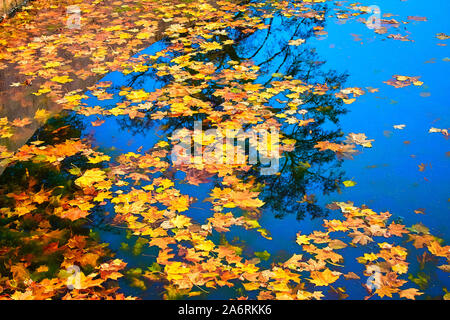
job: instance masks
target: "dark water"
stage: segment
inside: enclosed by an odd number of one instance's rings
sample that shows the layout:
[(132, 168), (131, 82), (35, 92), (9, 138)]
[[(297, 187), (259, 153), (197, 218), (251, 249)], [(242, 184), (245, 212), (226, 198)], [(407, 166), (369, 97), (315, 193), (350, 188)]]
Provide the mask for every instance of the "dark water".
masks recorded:
[[(378, 88), (378, 92), (365, 94), (349, 105), (336, 106), (331, 113), (325, 115), (312, 141), (331, 140), (352, 133), (365, 133), (369, 139), (374, 139), (373, 148), (366, 148), (352, 160), (323, 157), (307, 143), (298, 152), (298, 158), (314, 164), (307, 174), (294, 175), (288, 170), (263, 193), (268, 199), (260, 220), (261, 226), (269, 231), (274, 240), (265, 240), (258, 232), (232, 228), (227, 238), (239, 237), (245, 244), (244, 253), (249, 255), (266, 250), (272, 253), (271, 259), (260, 264), (266, 266), (275, 261), (283, 261), (299, 250), (294, 238), (300, 229), (304, 235), (320, 228), (324, 218), (331, 219), (339, 214), (325, 208), (326, 204), (336, 201), (352, 201), (358, 206), (365, 204), (376, 212), (390, 211), (395, 219), (408, 226), (421, 222), (430, 228), (431, 233), (450, 242), (448, 178), (450, 173), (448, 140), (441, 133), (427, 133), (431, 127), (449, 128), (448, 95), (450, 88), (448, 80), (450, 53), (447, 46), (437, 46), (443, 42), (434, 37), (439, 32), (449, 33), (448, 13), (450, 5), (446, 0), (433, 1), (431, 5), (418, 0), (400, 1), (372, 1), (381, 8), (381, 13), (391, 13), (406, 20), (406, 16), (426, 16), (427, 22), (412, 22), (398, 30), (409, 33), (414, 42), (385, 39), (358, 21), (349, 21), (343, 24), (333, 17), (323, 23), (327, 34), (318, 36), (311, 32), (311, 26), (303, 25), (301, 21), (274, 16), (268, 37), (266, 29), (235, 42), (233, 55), (243, 58), (252, 58), (265, 72), (256, 82), (266, 84), (274, 73), (292, 73), (294, 77), (319, 83), (325, 80), (345, 87)], [(151, 148), (166, 133), (159, 127), (165, 122), (151, 121), (145, 119), (131, 120), (126, 116), (99, 118), (106, 121), (99, 127), (92, 126), (91, 122), (100, 119), (95, 116), (81, 118), (85, 127), (82, 136), (90, 136), (102, 151), (112, 156)], [(131, 248), (137, 240), (118, 230), (103, 229), (100, 223), (93, 226), (105, 242), (132, 268), (146, 268), (155, 261), (156, 250), (146, 248), (134, 255)], [(113, 88), (106, 91), (116, 94), (114, 99), (101, 101), (88, 93), (89, 98), (83, 101), (89, 106), (112, 107), (121, 99), (117, 94), (123, 85), (151, 92), (166, 84), (151, 71), (143, 73), (135, 73), (125, 76), (120, 73), (107, 74), (102, 81), (113, 81)], [(213, 185), (207, 182), (197, 187), (183, 183), (175, 186), (183, 193), (198, 197), (198, 202), (185, 214), (202, 224), (210, 215), (210, 204), (203, 202)], [(144, 298), (161, 298), (161, 287), (156, 284), (143, 290), (130, 285), (130, 280), (122, 279), (121, 285), (127, 293)], [(397, 89), (383, 83), (394, 75), (420, 76), (425, 85)], [(442, 272), (433, 272), (427, 295), (442, 295), (442, 287), (450, 286), (449, 276)], [(362, 272), (364, 267), (355, 260), (362, 252), (344, 250), (343, 255), (347, 265), (341, 272)], [(359, 283), (345, 282), (348, 294), (354, 298), (363, 297), (366, 293)], [(235, 296), (233, 289), (220, 289), (200, 298), (230, 298)], [(307, 45), (285, 49), (285, 43), (294, 37), (307, 39)], [(162, 40), (139, 54), (153, 54), (165, 48), (166, 44)], [(342, 185), (336, 188), (335, 179), (356, 181), (356, 186), (347, 188)], [(314, 194), (317, 202), (309, 204), (296, 202), (306, 195)], [(418, 262), (411, 261), (410, 272), (414, 274), (418, 269)], [(403, 130), (393, 129), (398, 124), (406, 124)], [(335, 287), (344, 286), (344, 279), (337, 281)], [(427, 164), (425, 171), (419, 171), (419, 164)], [(413, 213), (420, 208), (426, 215)], [(225, 59), (230, 59), (232, 53), (225, 53)]]

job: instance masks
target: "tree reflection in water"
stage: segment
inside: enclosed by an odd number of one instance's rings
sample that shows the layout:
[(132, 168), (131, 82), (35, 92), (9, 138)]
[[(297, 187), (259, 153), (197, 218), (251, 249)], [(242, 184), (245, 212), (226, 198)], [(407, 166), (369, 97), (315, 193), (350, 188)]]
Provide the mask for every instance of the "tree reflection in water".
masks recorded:
[[(347, 74), (340, 74), (333, 70), (326, 70), (325, 61), (321, 61), (314, 48), (307, 44), (297, 46), (289, 45), (290, 40), (301, 39), (307, 40), (315, 36), (314, 27), (325, 25), (325, 21), (316, 19), (287, 19), (277, 12), (273, 17), (264, 20), (270, 26), (265, 30), (260, 30), (253, 34), (245, 33), (245, 27), (238, 27), (227, 35), (220, 35), (220, 41), (234, 40), (233, 44), (227, 45), (221, 50), (196, 55), (194, 61), (210, 61), (220, 70), (226, 69), (228, 61), (245, 61), (250, 58), (260, 69), (261, 76), (254, 80), (233, 80), (241, 84), (259, 83), (267, 88), (273, 86), (279, 74), (301, 80), (307, 84), (324, 83), (325, 92), (306, 92), (301, 96), (302, 103), (301, 108), (308, 111), (308, 116), (316, 121), (306, 126), (300, 126), (284, 124), (280, 130), (287, 139), (296, 139), (295, 150), (285, 152), (280, 162), (280, 175), (260, 176), (257, 166), (243, 175), (249, 177), (256, 177), (257, 181), (266, 185), (260, 196), (265, 203), (265, 208), (271, 210), (279, 217), (294, 213), (300, 221), (308, 214), (314, 217), (324, 217), (329, 213), (327, 209), (316, 204), (315, 195), (332, 193), (338, 189), (337, 181), (341, 181), (344, 174), (341, 169), (341, 160), (331, 151), (320, 151), (313, 147), (320, 141), (340, 142), (342, 135), (339, 126), (339, 116), (346, 112), (342, 100), (333, 95), (342, 88), (347, 78)], [(151, 116), (154, 109), (150, 109), (143, 118), (120, 117), (117, 121), (122, 131), (129, 131), (132, 135), (148, 133), (159, 125), (169, 137), (175, 130), (183, 128), (193, 129), (194, 121), (205, 120), (205, 114), (198, 113), (188, 117), (174, 117), (153, 121)], [(194, 97), (212, 104), (215, 110), (221, 110), (225, 100), (214, 93), (225, 86), (221, 83), (210, 81), (208, 86)], [(125, 86), (146, 89), (144, 83), (150, 78), (155, 78), (155, 71), (151, 69), (145, 72), (131, 74)], [(280, 95), (269, 100), (273, 112), (290, 110), (284, 96)], [(167, 86), (173, 79), (169, 76), (157, 78)], [(327, 11), (326, 5), (317, 5), (316, 11)], [(213, 128), (211, 124), (203, 123), (204, 131)]]

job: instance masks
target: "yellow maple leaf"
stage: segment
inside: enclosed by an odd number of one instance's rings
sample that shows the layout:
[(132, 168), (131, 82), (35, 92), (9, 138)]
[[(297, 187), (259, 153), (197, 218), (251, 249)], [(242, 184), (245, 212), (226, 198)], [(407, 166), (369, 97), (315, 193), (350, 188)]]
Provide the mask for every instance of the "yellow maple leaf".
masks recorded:
[(304, 235), (297, 235), (297, 239), (296, 240), (297, 244), (302, 245), (304, 244), (307, 245), (309, 244), (311, 239), (308, 237)]
[(109, 161), (110, 160), (110, 156), (106, 155), (96, 155), (95, 157), (89, 158), (89, 161), (87, 162), (95, 164), (98, 163), (105, 161)]
[(106, 177), (105, 172), (97, 168), (87, 170), (81, 177), (75, 180), (75, 184), (83, 188), (86, 187), (92, 186), (94, 183), (103, 181)]
[(147, 92), (141, 89), (142, 90), (137, 90), (129, 92), (126, 96), (127, 98), (133, 102), (140, 102), (148, 98), (150, 94)]
[(400, 298), (404, 298), (408, 299), (415, 300), (415, 296), (424, 294), (418, 291), (418, 290), (414, 288), (409, 288), (411, 289), (406, 289), (399, 292), (399, 294)]
[(71, 79), (66, 75), (62, 76), (56, 76), (51, 79), (51, 81), (52, 81), (64, 84), (70, 82), (74, 81), (72, 80), (74, 79)]
[(211, 251), (215, 247), (214, 243), (210, 240), (205, 240), (207, 241), (203, 241), (199, 244), (195, 245), (195, 249), (203, 251), (207, 251), (207, 252)]
[(168, 208), (170, 210), (181, 212), (188, 210), (189, 206), (189, 198), (186, 196), (181, 196), (183, 197), (178, 197), (173, 200)]
[(183, 215), (177, 215), (176, 217), (170, 220), (173, 225), (177, 228), (183, 228), (183, 227), (191, 225), (190, 219), (191, 221), (191, 219)]
[(317, 286), (327, 286), (332, 283), (333, 283), (340, 277), (340, 273), (333, 273), (330, 269), (326, 269), (322, 272), (318, 271), (312, 271), (311, 274), (311, 279), (309, 281)]
[(39, 109), (35, 112), (34, 119), (44, 122), (45, 121), (49, 118), (51, 113), (44, 109)]
[(215, 42), (205, 42), (200, 44), (201, 48), (205, 50), (205, 51), (209, 51), (218, 50), (222, 49), (222, 47), (219, 43)]
[(357, 183), (356, 182), (351, 180), (349, 180), (341, 182), (343, 183), (345, 187), (351, 187), (356, 186)]

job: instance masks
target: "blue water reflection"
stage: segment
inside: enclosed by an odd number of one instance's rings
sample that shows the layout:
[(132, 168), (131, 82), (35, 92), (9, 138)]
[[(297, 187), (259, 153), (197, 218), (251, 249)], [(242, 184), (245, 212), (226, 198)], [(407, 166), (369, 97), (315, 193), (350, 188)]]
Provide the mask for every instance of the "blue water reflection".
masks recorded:
[[(273, 17), (271, 35), (264, 29), (242, 42), (235, 50), (240, 56), (252, 59), (267, 71), (257, 82), (265, 83), (277, 72), (288, 73), (297, 57), (302, 57), (298, 74), (304, 75), (305, 67), (317, 60), (323, 61), (322, 70), (335, 70), (335, 75), (347, 75), (345, 87), (379, 88), (378, 92), (364, 94), (353, 104), (346, 106), (348, 112), (340, 114), (338, 124), (326, 119), (322, 127), (328, 130), (338, 130), (344, 133), (365, 133), (369, 139), (374, 139), (373, 148), (367, 148), (352, 160), (329, 164), (325, 171), (341, 170), (347, 178), (357, 182), (356, 187), (342, 187), (325, 193), (319, 185), (308, 185), (305, 193), (316, 195), (317, 203), (331, 219), (339, 214), (325, 209), (326, 204), (336, 201), (351, 201), (358, 205), (366, 204), (376, 212), (390, 211), (393, 217), (407, 225), (422, 223), (430, 228), (433, 234), (450, 242), (448, 178), (450, 174), (448, 140), (441, 135), (427, 133), (431, 127), (449, 128), (448, 97), (450, 85), (446, 78), (450, 70), (448, 61), (449, 51), (446, 46), (438, 46), (439, 41), (435, 36), (438, 32), (450, 33), (447, 15), (450, 8), (450, 2), (441, 0), (427, 6), (420, 0), (403, 1), (372, 1), (381, 8), (382, 14), (389, 13), (401, 16), (427, 16), (427, 22), (412, 22), (400, 28), (415, 42), (400, 41), (391, 39), (384, 40), (357, 20), (344, 23), (331, 19), (323, 23), (328, 35), (315, 36), (307, 26), (285, 23), (284, 18)], [(255, 252), (266, 250), (273, 253), (271, 259), (260, 264), (268, 267), (272, 262), (282, 261), (300, 250), (294, 239), (300, 229), (304, 235), (320, 228), (323, 219), (305, 215), (300, 219), (295, 215), (282, 215), (270, 209), (263, 210), (260, 225), (270, 231), (273, 240), (264, 239), (255, 231), (232, 228), (227, 237), (243, 244), (244, 253), (250, 256)], [(108, 118), (99, 130), (89, 124), (98, 118), (91, 116), (86, 118), (87, 130), (99, 147), (111, 155), (150, 149), (165, 133), (160, 126), (164, 121), (146, 126), (144, 130), (135, 131), (120, 124), (127, 116)], [(129, 241), (123, 234), (100, 231), (103, 241), (109, 243), (111, 248), (132, 267), (146, 268), (154, 262), (155, 249), (144, 249), (138, 257), (123, 249), (122, 243)], [(186, 214), (202, 224), (210, 215), (210, 204), (203, 201), (213, 186), (212, 182), (195, 186), (184, 184), (176, 185), (182, 192), (197, 197), (198, 201)], [(411, 86), (399, 89), (383, 84), (394, 75), (420, 76), (424, 83), (422, 87)], [(151, 92), (165, 84), (149, 71), (138, 81), (132, 84), (133, 88)], [(148, 287), (144, 292), (129, 285), (126, 279), (120, 284), (128, 293), (145, 298), (160, 298), (161, 286)], [(450, 281), (445, 273), (433, 270), (429, 294), (441, 295), (442, 286), (450, 286)], [(367, 293), (360, 283), (338, 280), (334, 287), (345, 286), (350, 297), (361, 297)], [(112, 81), (116, 89), (130, 85), (133, 74), (128, 76), (115, 72), (104, 77), (103, 81)], [(355, 260), (362, 252), (348, 250), (342, 253), (349, 270), (362, 272), (364, 267)], [(289, 41), (293, 37), (307, 39), (305, 47), (297, 51), (284, 52), (281, 43)], [(111, 106), (120, 101), (117, 96), (112, 100), (100, 101), (88, 93), (89, 98), (84, 101), (90, 106)], [(231, 288), (211, 291), (207, 298), (230, 298), (235, 295)], [(163, 49), (165, 45), (162, 41), (139, 53), (151, 55)], [(410, 272), (418, 272), (418, 262), (412, 261)], [(325, 79), (329, 74), (319, 72), (314, 76)], [(425, 216), (414, 213), (418, 208), (425, 210)], [(403, 130), (393, 129), (398, 124), (406, 124)], [(425, 171), (419, 171), (419, 164), (427, 164)], [(275, 54), (268, 64), (264, 62)]]

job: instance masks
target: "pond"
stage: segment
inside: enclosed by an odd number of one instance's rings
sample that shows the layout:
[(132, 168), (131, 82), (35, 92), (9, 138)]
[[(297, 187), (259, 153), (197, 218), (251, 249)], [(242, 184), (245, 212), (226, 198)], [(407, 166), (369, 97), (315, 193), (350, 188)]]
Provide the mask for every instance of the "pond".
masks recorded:
[[(448, 127), (449, 51), (444, 41), (435, 35), (450, 32), (447, 17), (450, 3), (440, 0), (427, 7), (419, 0), (402, 1), (373, 1), (371, 13), (343, 2), (300, 5), (295, 1), (254, 3), (243, 14), (230, 7), (231, 15), (211, 24), (177, 25), (166, 30), (167, 37), (136, 54), (120, 71), (109, 73), (85, 92), (65, 97), (72, 108), (49, 120), (28, 142), (45, 141), (44, 145), (75, 138), (86, 139), (93, 150), (86, 161), (78, 159), (62, 162), (61, 168), (71, 173), (70, 180), (83, 189), (84, 197), (96, 196), (88, 222), (89, 233), (100, 243), (106, 243), (116, 257), (127, 263), (126, 276), (119, 279), (120, 292), (144, 299), (180, 298), (203, 299), (267, 298), (267, 291), (279, 298), (288, 298), (287, 293), (311, 292), (325, 299), (350, 299), (398, 297), (398, 290), (376, 295), (368, 293), (369, 277), (388, 277), (380, 260), (390, 261), (397, 276), (409, 282), (401, 289), (418, 288), (422, 299), (443, 296), (450, 285), (448, 273), (436, 267), (446, 263), (413, 245), (414, 238), (377, 237), (377, 227), (384, 226), (382, 216), (370, 227), (375, 241), (356, 240), (357, 234), (346, 238), (347, 227), (335, 227), (337, 241), (332, 246), (342, 259), (327, 251), (326, 268), (342, 275), (337, 280), (322, 279), (327, 285), (321, 285), (310, 266), (289, 268), (293, 255), (304, 255), (303, 263), (324, 253), (318, 249), (324, 227), (341, 220), (346, 206), (371, 209), (376, 213), (390, 212), (390, 221), (412, 228), (405, 232), (423, 236), (431, 234), (446, 243), (450, 243), (448, 179), (449, 173)], [(170, 153), (178, 141), (191, 142), (192, 133), (199, 128), (204, 131), (215, 128), (270, 130), (280, 135), (281, 158), (274, 174), (261, 175), (263, 149), (258, 145), (259, 163), (176, 163)], [(239, 277), (229, 276), (233, 285), (226, 284), (228, 274), (236, 272), (235, 255), (245, 258), (245, 267), (276, 272), (280, 267), (301, 272), (303, 285), (276, 277), (266, 289), (248, 269)], [(408, 258), (380, 256), (361, 260), (362, 256), (391, 248), (386, 242), (408, 249)], [(218, 280), (193, 281), (199, 276), (198, 264), (212, 264), (210, 272), (220, 269), (225, 285)], [(100, 187), (101, 179), (82, 182), (83, 173), (94, 168), (103, 169), (112, 185)], [(51, 177), (44, 172), (35, 178), (45, 186), (54, 186), (69, 177)], [(198, 143), (194, 133), (192, 150), (208, 146), (208, 134), (201, 136)], [(365, 21), (378, 10), (381, 25), (374, 29)], [(2, 177), (2, 183), (14, 176), (19, 164), (7, 168)], [(176, 263), (179, 269), (195, 266), (191, 270), (171, 272), (167, 267)], [(209, 245), (233, 252), (230, 256), (215, 249), (204, 249)], [(243, 145), (250, 155), (253, 143), (248, 139)], [(225, 266), (217, 267), (219, 257), (227, 257)], [(190, 273), (191, 286), (181, 281)], [(370, 274), (371, 263), (378, 268), (374, 275)], [(166, 279), (157, 278), (164, 271)]]

